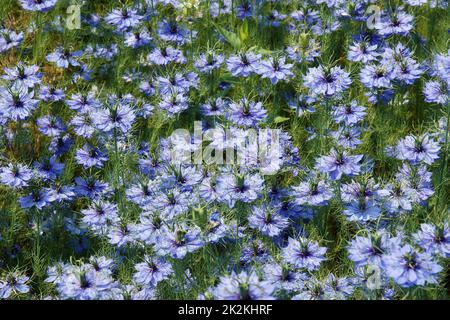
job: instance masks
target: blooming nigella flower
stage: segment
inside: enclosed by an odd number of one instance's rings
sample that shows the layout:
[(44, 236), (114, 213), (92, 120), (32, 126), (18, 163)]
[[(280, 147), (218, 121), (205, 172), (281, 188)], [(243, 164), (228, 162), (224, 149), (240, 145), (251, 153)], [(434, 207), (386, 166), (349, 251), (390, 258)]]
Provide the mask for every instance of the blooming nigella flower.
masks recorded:
[(219, 300), (266, 300), (273, 299), (272, 295), (275, 289), (275, 285), (268, 281), (261, 281), (255, 271), (247, 272), (243, 271), (237, 274), (233, 271), (230, 276), (222, 276), (219, 283), (215, 289), (213, 290), (215, 298)]
[(36, 171), (38, 177), (39, 177), (46, 181), (50, 180), (54, 180), (63, 173), (65, 165), (64, 163), (59, 163), (56, 159), (56, 155), (51, 157), (40, 162), (35, 161), (33, 165)]
[(278, 236), (289, 224), (288, 220), (277, 212), (270, 208), (252, 206), (252, 214), (248, 218), (249, 227), (259, 230), (262, 234), (271, 237)]
[(400, 246), (402, 240), (400, 236), (394, 237), (390, 236), (385, 230), (380, 230), (365, 237), (361, 236), (357, 236), (353, 239), (348, 247), (349, 259), (355, 263), (357, 267), (368, 265), (374, 265), (372, 266), (382, 267), (383, 257), (399, 246)]
[(322, 172), (328, 172), (332, 180), (340, 180), (343, 174), (350, 176), (354, 176), (359, 174), (361, 170), (361, 166), (359, 163), (363, 157), (363, 155), (358, 155), (350, 156), (347, 151), (339, 151), (333, 148), (329, 156), (323, 156), (318, 159), (316, 165), (316, 169)]
[(261, 102), (251, 102), (244, 98), (237, 103), (233, 102), (229, 104), (229, 110), (228, 118), (234, 123), (239, 126), (249, 127), (253, 127), (266, 118), (267, 113), (263, 106)]
[(270, 58), (269, 60), (262, 60), (259, 64), (257, 71), (257, 73), (261, 75), (262, 78), (268, 78), (273, 85), (280, 81), (286, 80), (294, 75), (291, 70), (293, 66), (292, 64), (286, 64), (284, 57), (278, 59), (274, 58)]
[(174, 21), (169, 21), (166, 20), (158, 22), (158, 28), (157, 33), (161, 40), (169, 42), (173, 42), (179, 45), (186, 43), (189, 43), (191, 38), (195, 38), (197, 31), (193, 30), (189, 31), (179, 25)]
[(330, 184), (324, 180), (317, 180), (313, 178), (308, 181), (301, 182), (299, 186), (293, 187), (291, 194), (294, 198), (294, 202), (299, 205), (307, 204), (313, 206), (321, 206), (326, 205), (328, 200), (334, 197)]
[(261, 191), (262, 191), (263, 181), (259, 174), (246, 174), (236, 175), (228, 173), (224, 173), (226, 174), (219, 175), (217, 179), (217, 186), (216, 188), (219, 195), (219, 200), (226, 202), (229, 207), (232, 208), (234, 207), (236, 201), (241, 201), (247, 203), (252, 202), (257, 199)]
[(215, 54), (211, 52), (205, 54), (204, 53), (200, 54), (199, 58), (195, 61), (194, 65), (200, 72), (205, 73), (210, 73), (214, 70), (220, 68), (224, 61), (223, 55), (219, 54)]
[(68, 105), (70, 109), (75, 110), (81, 113), (86, 113), (91, 112), (95, 110), (100, 107), (100, 102), (94, 97), (94, 93), (92, 92), (87, 93), (89, 94), (72, 94), (71, 99), (66, 99), (65, 101), (67, 105)]
[(28, 182), (33, 178), (33, 173), (30, 169), (25, 166), (21, 164), (16, 164), (10, 163), (5, 167), (0, 168), (0, 182), (3, 184), (13, 188), (22, 188), (28, 186)]
[(433, 258), (429, 253), (423, 252), (424, 253), (418, 252), (409, 245), (407, 244), (392, 251), (390, 255), (386, 256), (383, 260), (383, 264), (387, 275), (393, 278), (397, 284), (403, 287), (410, 287), (416, 285), (432, 284), (437, 283), (438, 274), (443, 268), (435, 262)]
[(20, 63), (15, 68), (11, 68), (5, 67), (4, 70), (6, 74), (1, 76), (4, 79), (10, 81), (13, 88), (18, 89), (24, 88), (25, 89), (30, 89), (41, 83), (42, 74), (39, 71), (39, 67), (35, 65), (27, 66)]
[(124, 7), (121, 9), (114, 9), (105, 17), (105, 21), (109, 24), (116, 27), (118, 32), (122, 32), (130, 29), (135, 27), (140, 24), (143, 17), (137, 14), (137, 10), (129, 8)]
[(52, 10), (58, 0), (20, 0), (20, 2), (22, 6), (25, 10), (32, 11), (46, 12)]
[[(247, 265), (253, 263), (263, 264), (268, 262), (268, 261), (272, 260), (269, 250), (265, 244), (262, 241), (255, 239), (246, 244), (242, 250), (242, 253), (239, 260), (242, 264)], [(239, 227), (238, 229), (234, 228), (231, 232), (230, 237), (237, 238), (244, 236), (241, 232), (245, 229)]]
[(66, 299), (89, 300), (99, 299), (102, 293), (103, 292), (108, 291), (114, 286), (114, 282), (111, 271), (107, 269), (97, 270), (90, 264), (83, 264), (79, 266), (69, 265), (63, 268), (63, 273), (60, 281), (57, 281), (56, 286), (57, 291), (59, 292), (62, 298)]
[(364, 41), (360, 42), (357, 42), (350, 46), (349, 48), (348, 55), (348, 59), (355, 62), (360, 62), (364, 64), (366, 64), (369, 62), (376, 60), (380, 54), (377, 51), (378, 47), (377, 44), (370, 44)]
[(137, 272), (133, 274), (133, 279), (137, 284), (146, 286), (155, 287), (157, 283), (163, 280), (168, 278), (173, 272), (171, 264), (161, 257), (155, 258), (150, 257), (146, 255), (144, 257), (144, 262), (136, 264), (135, 268)]
[(184, 56), (182, 51), (169, 46), (166, 47), (156, 48), (147, 56), (147, 63), (150, 65), (166, 65), (172, 62), (183, 64), (186, 63), (186, 59)]
[(23, 120), (29, 117), (33, 110), (36, 109), (39, 102), (39, 100), (33, 99), (34, 95), (34, 91), (29, 91), (25, 88), (21, 87), (16, 90), (9, 91), (4, 89), (5, 88), (0, 88), (0, 111), (8, 118), (14, 121)]
[(46, 192), (42, 191), (32, 191), (32, 192), (25, 196), (21, 197), (18, 201), (20, 205), (23, 209), (32, 208), (34, 207), (38, 209), (41, 209), (50, 204), (51, 200), (50, 202), (49, 196)]
[(283, 248), (282, 253), (283, 260), (297, 268), (304, 268), (309, 271), (315, 270), (319, 268), (320, 264), (325, 260), (325, 252), (328, 250), (324, 247), (320, 247), (317, 243), (302, 237), (295, 239), (289, 237), (288, 243), (287, 247)]
[(296, 291), (304, 286), (304, 282), (308, 281), (308, 278), (306, 274), (298, 272), (287, 265), (283, 264), (273, 263), (269, 263), (264, 266), (264, 271), (266, 279), (274, 284), (279, 290)]
[(413, 163), (423, 162), (429, 165), (439, 158), (440, 147), (437, 142), (433, 141), (435, 140), (427, 134), (418, 137), (414, 136), (408, 136), (400, 140), (396, 148), (396, 157), (401, 160), (407, 160)]
[(57, 48), (54, 52), (48, 55), (47, 55), (46, 59), (50, 62), (55, 62), (58, 67), (66, 69), (70, 66), (76, 67), (81, 65), (80, 64), (76, 59), (82, 56), (83, 52), (80, 50), (74, 52), (70, 52), (69, 50), (61, 48)]
[(85, 169), (93, 167), (101, 168), (108, 159), (104, 153), (98, 148), (85, 144), (82, 148), (77, 150), (75, 158), (78, 164), (82, 165)]
[(199, 249), (204, 246), (204, 242), (200, 238), (201, 230), (197, 227), (186, 229), (179, 227), (172, 231), (168, 230), (166, 232), (160, 243), (157, 244), (160, 252), (164, 254), (169, 254), (172, 258), (177, 259), (183, 259), (188, 252), (193, 252)]
[(347, 89), (351, 85), (351, 80), (348, 73), (341, 68), (337, 66), (327, 69), (322, 66), (317, 67), (309, 68), (308, 72), (304, 78), (304, 85), (315, 95), (333, 96), (333, 95), (341, 93)]
[(345, 105), (333, 106), (333, 116), (336, 123), (342, 123), (348, 126), (352, 126), (362, 121), (367, 113), (365, 112), (366, 108), (358, 105), (357, 101), (353, 100), (350, 104)]
[(423, 90), (425, 97), (425, 101), (431, 103), (435, 103), (443, 105), (446, 105), (448, 102), (450, 94), (450, 85), (448, 84), (441, 83), (437, 81), (429, 81), (425, 83), (425, 86)]
[(53, 101), (53, 102), (57, 101), (61, 101), (65, 98), (65, 94), (63, 90), (52, 87), (41, 85), (39, 94), (39, 98), (47, 102)]
[(376, 23), (374, 27), (377, 29), (379, 34), (386, 37), (394, 34), (403, 35), (407, 35), (413, 28), (413, 16), (400, 9), (393, 13), (391, 17), (382, 17), (381, 21)]
[(96, 127), (101, 130), (105, 132), (110, 132), (116, 129), (123, 133), (127, 133), (131, 128), (136, 116), (133, 110), (130, 106), (126, 105), (120, 105), (107, 109), (99, 109), (94, 113), (93, 117), (93, 122)]
[(119, 217), (118, 216), (118, 210), (117, 205), (106, 201), (94, 201), (92, 205), (87, 209), (81, 210), (82, 218), (83, 222), (90, 226), (95, 226), (100, 228), (105, 227), (107, 222), (118, 222)]
[(447, 222), (441, 226), (437, 226), (429, 224), (423, 223), (420, 226), (420, 230), (414, 234), (414, 238), (419, 245), (427, 252), (436, 255), (442, 256), (447, 258), (450, 257), (450, 230)]
[(60, 135), (65, 132), (66, 128), (63, 123), (62, 119), (58, 117), (52, 116), (43, 116), (45, 117), (38, 118), (36, 122), (39, 128), (39, 131), (43, 134), (50, 137), (56, 137)]
[(29, 292), (31, 287), (27, 284), (29, 277), (20, 273), (15, 271), (9, 273), (4, 277), (0, 279), (0, 299), (7, 299), (13, 294), (24, 294)]
[(359, 201), (350, 203), (346, 205), (344, 211), (343, 209), (343, 214), (346, 215), (349, 221), (353, 221), (364, 222), (376, 220), (379, 216), (381, 212), (381, 208), (380, 208), (372, 201), (364, 199), (359, 199)]
[(368, 64), (361, 70), (360, 75), (360, 79), (363, 84), (369, 89), (374, 88), (390, 88), (392, 85), (391, 81), (395, 79), (395, 72), (393, 64), (384, 64), (380, 65)]
[(21, 32), (18, 33), (12, 30), (5, 29), (1, 29), (0, 32), (0, 52), (4, 52), (12, 48), (19, 46), (22, 42), (24, 38), (24, 34), (25, 33)]
[(259, 62), (261, 58), (261, 54), (255, 54), (251, 52), (246, 52), (236, 56), (231, 56), (226, 60), (227, 67), (233, 76), (238, 77), (248, 77), (253, 73), (257, 72), (259, 66)]

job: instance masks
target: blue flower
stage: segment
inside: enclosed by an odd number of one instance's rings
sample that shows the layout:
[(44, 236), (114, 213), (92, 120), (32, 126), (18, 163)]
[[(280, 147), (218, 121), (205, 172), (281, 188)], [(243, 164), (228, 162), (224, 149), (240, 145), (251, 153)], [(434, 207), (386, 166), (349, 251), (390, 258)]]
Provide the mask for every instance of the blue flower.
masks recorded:
[(400, 140), (396, 148), (396, 157), (401, 160), (406, 160), (410, 161), (415, 164), (421, 162), (423, 162), (429, 165), (439, 158), (440, 147), (436, 141), (428, 134), (425, 134), (421, 136), (414, 136), (410, 135)]
[(152, 52), (148, 54), (147, 59), (147, 65), (167, 65), (173, 62), (182, 64), (186, 63), (187, 59), (184, 56), (182, 51), (174, 48), (170, 46), (166, 46), (168, 47), (155, 48)]
[(324, 293), (325, 297), (330, 300), (345, 300), (349, 298), (355, 290), (357, 288), (351, 278), (340, 277), (336, 277), (333, 273), (330, 273), (325, 280)]
[(401, 244), (401, 237), (391, 237), (385, 230), (381, 230), (371, 234), (366, 237), (360, 236), (356, 236), (350, 243), (347, 249), (349, 259), (353, 261), (357, 267), (368, 265), (382, 267), (382, 262), (385, 255), (390, 253)]
[(218, 211), (215, 211), (209, 216), (204, 234), (205, 241), (208, 243), (216, 243), (225, 237), (231, 234), (230, 226), (228, 226), (220, 215)]
[(107, 194), (111, 191), (110, 187), (109, 187), (108, 183), (103, 182), (95, 179), (96, 178), (90, 177), (84, 178), (80, 177), (76, 177), (75, 180), (76, 185), (75, 187), (75, 191), (77, 195), (87, 197), (93, 199), (98, 199)]
[(294, 202), (299, 205), (305, 205), (305, 204), (313, 206), (322, 206), (327, 204), (328, 200), (332, 199), (334, 195), (330, 184), (325, 180), (319, 180), (312, 178), (307, 181), (301, 182), (299, 186), (293, 187), (291, 194), (294, 198)]
[(391, 82), (395, 79), (395, 72), (394, 65), (386, 63), (386, 64), (377, 65), (373, 64), (368, 64), (361, 70), (360, 75), (360, 80), (362, 84), (366, 87), (370, 89), (375, 88), (377, 89), (382, 88), (391, 88), (392, 84)]
[(255, 229), (259, 230), (262, 234), (270, 237), (274, 237), (279, 235), (283, 230), (287, 228), (289, 224), (288, 219), (284, 217), (276, 211), (270, 208), (252, 206), (252, 214), (248, 217), (248, 221), (249, 227)]
[(325, 255), (327, 248), (325, 247), (320, 247), (317, 243), (307, 239), (303, 237), (296, 239), (289, 237), (288, 243), (287, 247), (282, 249), (282, 256), (284, 261), (288, 263), (297, 268), (303, 268), (309, 271), (315, 270), (319, 268), (321, 263), (326, 260)]
[(440, 226), (436, 226), (431, 224), (423, 223), (420, 226), (420, 230), (416, 232), (413, 236), (416, 241), (426, 252), (436, 255), (442, 256), (446, 258), (450, 257), (450, 230), (447, 222)]
[(76, 67), (80, 66), (80, 64), (77, 60), (77, 58), (81, 57), (83, 53), (81, 50), (70, 52), (69, 50), (58, 47), (54, 52), (46, 56), (47, 61), (55, 63), (58, 67), (66, 69), (70, 66)]
[(344, 128), (340, 127), (337, 131), (333, 131), (330, 133), (337, 146), (344, 147), (342, 148), (349, 149), (354, 149), (363, 142), (361, 141), (360, 137), (361, 135), (361, 131), (358, 127)]
[(238, 77), (249, 77), (252, 73), (256, 73), (259, 67), (261, 56), (260, 54), (255, 54), (251, 52), (246, 52), (239, 55), (234, 55), (229, 57), (226, 62), (228, 70), (230, 71), (233, 76)]
[(423, 286), (427, 284), (432, 284), (437, 283), (438, 275), (443, 269), (440, 265), (436, 263), (431, 255), (425, 252), (418, 252), (409, 245), (408, 244), (396, 249), (383, 259), (383, 264), (387, 275), (393, 278), (396, 283), (402, 287), (409, 287), (418, 285)]
[(63, 173), (65, 165), (66, 164), (57, 162), (56, 156), (53, 156), (40, 162), (35, 161), (33, 165), (36, 171), (37, 176), (41, 178), (45, 181), (54, 180)]
[(229, 173), (225, 173), (217, 176), (217, 192), (218, 192), (220, 201), (226, 202), (229, 207), (232, 208), (234, 207), (236, 201), (241, 201), (245, 203), (250, 203), (257, 199), (262, 191), (264, 181), (262, 179), (259, 174), (240, 174), (236, 175)]
[(82, 264), (79, 266), (69, 264), (63, 267), (62, 277), (56, 283), (56, 288), (62, 299), (91, 300), (100, 299), (102, 293), (108, 292), (110, 290), (116, 285), (112, 277), (112, 272), (108, 269), (97, 270), (90, 264)]
[(276, 59), (278, 58), (269, 58), (269, 60), (262, 60), (259, 64), (257, 71), (257, 73), (261, 75), (262, 78), (268, 78), (272, 84), (276, 84), (280, 81), (288, 79), (294, 75), (291, 70), (294, 65), (285, 63), (285, 58), (281, 57), (283, 58)]
[[(273, 259), (266, 245), (262, 241), (255, 239), (247, 242), (245, 246), (243, 247), (241, 255), (239, 259), (240, 262), (245, 265), (249, 265), (254, 263), (261, 264), (266, 263)], [(244, 236), (240, 233), (245, 229), (241, 228), (237, 229), (233, 228), (230, 233), (230, 237), (238, 238)]]
[(157, 33), (161, 40), (169, 42), (173, 42), (179, 45), (189, 43), (191, 38), (195, 38), (197, 31), (193, 30), (192, 29), (192, 33), (188, 30), (180, 26), (174, 21), (169, 21), (165, 20), (158, 23), (158, 28)]
[(51, 10), (55, 7), (56, 3), (59, 0), (20, 0), (20, 3), (23, 8), (24, 9), (30, 11), (38, 11), (43, 13)]
[(23, 209), (27, 209), (35, 207), (35, 208), (40, 209), (41, 209), (49, 205), (51, 201), (50, 200), (47, 193), (43, 191), (32, 191), (31, 193), (25, 196), (21, 197), (18, 201), (20, 205)]
[(140, 30), (142, 31), (127, 32), (125, 35), (125, 40), (124, 42), (127, 47), (130, 47), (134, 49), (137, 48), (141, 47), (146, 46), (150, 43), (153, 38), (151, 36), (148, 30), (144, 29)]
[(301, 290), (299, 293), (292, 297), (292, 300), (324, 300), (326, 299), (325, 292), (325, 284), (319, 280), (315, 277), (312, 277), (305, 281), (305, 285)]
[(159, 103), (158, 108), (167, 112), (168, 116), (172, 117), (188, 109), (189, 107), (188, 103), (188, 99), (183, 93), (179, 93), (175, 90), (172, 94), (167, 95), (167, 93), (163, 98), (163, 100)]
[(66, 128), (63, 123), (61, 118), (53, 116), (49, 115), (51, 116), (45, 116), (37, 119), (36, 122), (39, 128), (39, 131), (43, 134), (50, 137), (56, 137), (60, 135), (65, 132)]
[(220, 68), (224, 61), (223, 55), (219, 54), (215, 54), (212, 52), (211, 52), (204, 54), (205, 53), (200, 54), (199, 58), (195, 61), (194, 65), (200, 72), (205, 73), (211, 73), (212, 71)]
[(149, 205), (149, 208), (154, 208), (160, 211), (164, 218), (170, 220), (180, 215), (188, 210), (190, 204), (193, 199), (189, 192), (183, 192), (176, 188), (171, 188), (173, 189), (166, 190), (157, 194)]
[(346, 205), (344, 211), (343, 209), (343, 214), (347, 216), (349, 221), (353, 221), (364, 222), (372, 221), (378, 219), (381, 212), (381, 208), (379, 208), (376, 204), (371, 201), (363, 200), (365, 199), (361, 199), (357, 202), (352, 202)]
[(365, 107), (358, 105), (357, 101), (353, 100), (350, 104), (343, 105), (333, 106), (333, 110), (332, 114), (334, 119), (336, 123), (342, 123), (348, 126), (352, 126), (362, 121), (367, 113)]
[(41, 85), (39, 94), (39, 98), (44, 101), (46, 102), (57, 101), (61, 101), (65, 98), (65, 94), (63, 90), (52, 87)]
[(135, 265), (136, 273), (133, 274), (133, 279), (137, 284), (145, 286), (154, 287), (161, 281), (168, 278), (173, 272), (171, 264), (163, 258), (159, 257), (153, 258), (145, 254), (144, 259), (145, 262), (139, 263)]
[(77, 150), (76, 153), (75, 158), (78, 164), (82, 165), (86, 169), (93, 167), (101, 168), (108, 159), (104, 152), (103, 152), (98, 148), (92, 146), (88, 144), (84, 144), (83, 148)]
[(234, 271), (228, 276), (223, 276), (218, 280), (220, 281), (216, 288), (214, 288), (213, 292), (215, 299), (222, 300), (271, 300), (275, 298), (271, 295), (275, 292), (275, 285), (272, 283), (266, 280), (261, 281), (255, 271), (241, 271), (238, 275)]
[(174, 229), (173, 231), (167, 230), (164, 236), (161, 240), (161, 242), (156, 244), (158, 249), (160, 253), (165, 254), (169, 254), (172, 258), (177, 259), (183, 259), (187, 253), (196, 251), (197, 250), (204, 246), (204, 242), (200, 238), (201, 230), (197, 227), (189, 228), (185, 228), (181, 226)]
[(1, 29), (0, 32), (0, 52), (3, 52), (15, 47), (19, 46), (23, 41), (24, 37), (24, 33), (22, 32), (16, 32), (12, 30), (5, 29)]
[(117, 31), (120, 32), (126, 31), (135, 27), (140, 24), (143, 17), (137, 13), (137, 10), (130, 8), (124, 7), (121, 9), (113, 9), (105, 18), (106, 23), (116, 27)]
[(89, 226), (95, 226), (93, 227), (103, 228), (107, 226), (107, 223), (114, 223), (118, 222), (118, 210), (117, 205), (106, 201), (94, 201), (89, 208), (81, 210), (82, 217), (82, 221)]
[(305, 282), (308, 281), (308, 277), (306, 274), (299, 272), (285, 264), (273, 263), (269, 263), (265, 265), (264, 264), (263, 268), (267, 281), (272, 282), (276, 286), (277, 290), (284, 290), (292, 292), (293, 291), (297, 291), (303, 287)]
[(14, 89), (9, 91), (4, 89), (5, 88), (0, 88), (0, 111), (8, 118), (14, 121), (24, 120), (27, 119), (36, 108), (39, 103), (39, 100), (33, 99), (34, 95), (34, 91), (28, 91), (25, 87), (20, 87), (16, 90)]
[(380, 54), (377, 52), (378, 46), (377, 44), (371, 44), (364, 41), (356, 42), (350, 45), (348, 52), (348, 59), (355, 62), (360, 62), (364, 64), (376, 60)]
[(229, 111), (227, 115), (230, 121), (231, 121), (238, 126), (249, 127), (255, 127), (257, 124), (265, 119), (267, 115), (267, 111), (263, 107), (262, 102), (249, 102), (246, 98), (242, 98), (239, 102), (233, 102), (228, 105)]
[(241, 5), (238, 6), (237, 9), (236, 17), (242, 20), (246, 18), (248, 18), (252, 17), (253, 13), (253, 8), (250, 2), (246, 0), (244, 0)]
[(125, 104), (121, 104), (107, 109), (100, 108), (95, 111), (92, 118), (95, 126), (100, 130), (104, 132), (109, 133), (117, 129), (119, 131), (124, 134), (128, 132), (131, 128), (136, 118), (134, 110), (130, 106)]
[(27, 282), (29, 281), (29, 277), (20, 273), (17, 271), (13, 271), (8, 273), (2, 278), (0, 278), (0, 299), (8, 299), (12, 294), (16, 294), (16, 295), (28, 293), (31, 290)]
[(70, 109), (75, 110), (81, 113), (88, 113), (94, 111), (100, 107), (100, 102), (94, 97), (94, 93), (90, 92), (86, 94), (72, 94), (71, 99), (66, 99), (65, 101), (67, 105), (68, 105)]
[(425, 101), (431, 103), (435, 103), (443, 105), (446, 105), (448, 102), (450, 94), (450, 85), (436, 81), (430, 80), (432, 81), (427, 81), (423, 90), (425, 97)]
[(222, 116), (225, 114), (227, 107), (228, 109), (228, 104), (225, 100), (220, 97), (218, 97), (218, 98), (214, 100), (214, 99), (209, 100), (207, 103), (201, 105), (200, 108), (203, 115), (208, 116)]
[(364, 155), (348, 155), (348, 151), (340, 151), (333, 149), (328, 156), (323, 156), (318, 159), (316, 164), (316, 168), (318, 171), (325, 172), (329, 173), (331, 180), (337, 180), (341, 179), (342, 175), (353, 176), (360, 174), (361, 170), (361, 166), (359, 163), (362, 159)]
[(431, 177), (432, 177), (432, 173), (428, 171), (425, 165), (416, 166), (410, 163), (403, 163), (403, 165), (400, 169), (396, 176), (396, 180), (407, 188), (409, 193), (411, 197), (414, 202), (420, 204), (424, 204), (427, 199), (432, 196), (434, 192)]
[(333, 96), (341, 93), (348, 89), (352, 81), (349, 76), (349, 73), (345, 71), (341, 68), (337, 66), (328, 69), (321, 66), (308, 69), (308, 73), (304, 77), (304, 85), (315, 95), (323, 95), (327, 97)]
[(400, 8), (399, 8), (389, 16), (382, 17), (381, 21), (375, 24), (375, 28), (377, 29), (379, 34), (386, 37), (397, 34), (400, 35), (407, 35), (413, 28), (413, 16), (407, 13)]
[(17, 164), (9, 163), (8, 165), (0, 169), (0, 182), (5, 185), (14, 188), (20, 188), (27, 187), (29, 181), (33, 178), (33, 174), (32, 170), (21, 164)]

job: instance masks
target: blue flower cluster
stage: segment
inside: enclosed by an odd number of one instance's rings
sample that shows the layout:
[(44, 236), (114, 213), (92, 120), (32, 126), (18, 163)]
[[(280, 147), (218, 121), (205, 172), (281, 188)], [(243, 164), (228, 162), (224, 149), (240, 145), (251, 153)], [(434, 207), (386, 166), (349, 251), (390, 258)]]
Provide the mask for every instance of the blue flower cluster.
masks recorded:
[[(450, 57), (446, 0), (404, 0), (400, 1), (338, 0), (149, 0), (94, 3), (80, 0), (80, 29), (64, 24), (68, 4), (57, 0), (17, 0), (9, 6), (0, 33), (0, 299), (294, 299), (371, 299), (448, 298), (450, 266), (449, 190), (450, 132)], [(267, 162), (261, 159), (261, 145), (277, 137), (279, 153), (266, 150)], [(186, 141), (171, 134), (181, 129), (189, 132)], [(248, 143), (252, 132), (260, 132), (258, 144)], [(193, 122), (200, 122), (200, 141)], [(195, 162), (196, 155), (211, 155)], [(261, 139), (263, 130), (272, 132)], [(227, 131), (226, 139), (217, 133)]]

